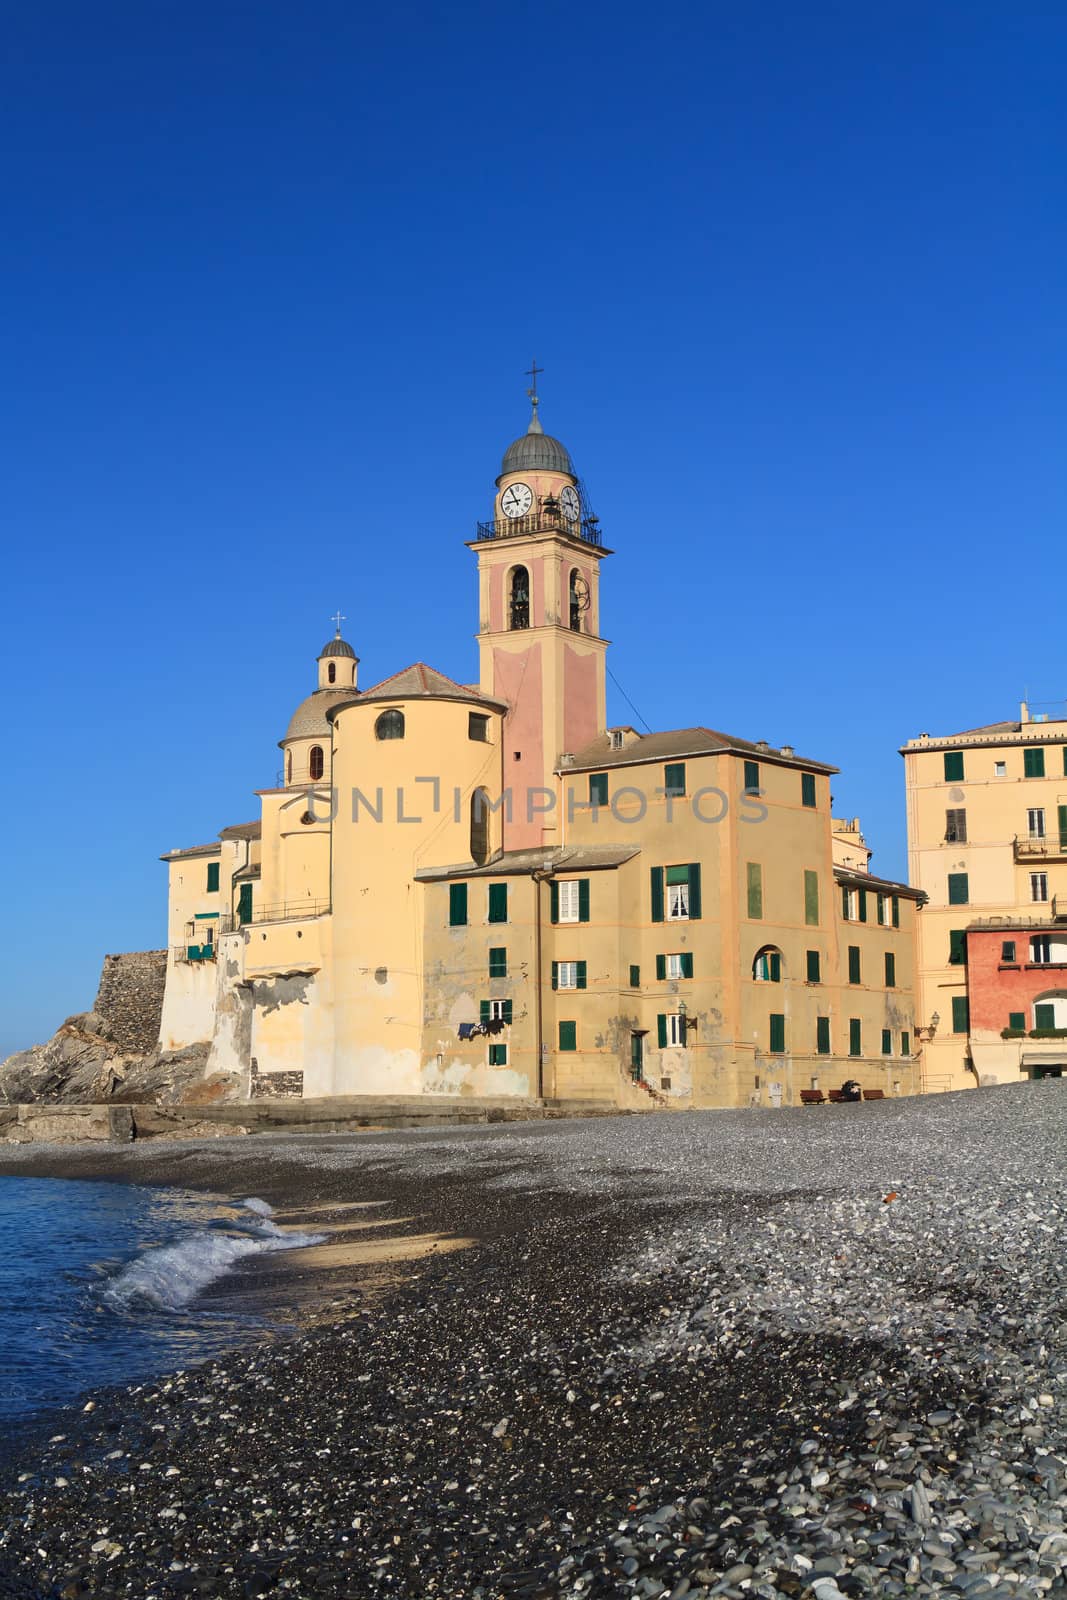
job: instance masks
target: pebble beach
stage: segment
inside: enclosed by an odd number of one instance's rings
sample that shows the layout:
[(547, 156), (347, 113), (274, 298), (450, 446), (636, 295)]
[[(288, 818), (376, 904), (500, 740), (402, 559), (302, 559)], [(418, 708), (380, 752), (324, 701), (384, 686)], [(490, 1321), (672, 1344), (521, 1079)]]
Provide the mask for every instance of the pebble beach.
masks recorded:
[(1067, 1090), (1057, 1081), (935, 1097), (782, 1111), (709, 1112), (397, 1133), (232, 1139), (112, 1148), (26, 1146), (0, 1151), (0, 1173), (103, 1178), (262, 1198), (286, 1226), (327, 1231), (331, 1244), (286, 1252), (240, 1280), (247, 1291), (305, 1311), (299, 1331), (129, 1389), (100, 1391), (9, 1441), (1, 1472), (0, 1595), (56, 1597), (291, 1596), (548, 1600), (554, 1596), (741, 1597), (959, 1596), (974, 1600), (1037, 1600), (1067, 1596)]

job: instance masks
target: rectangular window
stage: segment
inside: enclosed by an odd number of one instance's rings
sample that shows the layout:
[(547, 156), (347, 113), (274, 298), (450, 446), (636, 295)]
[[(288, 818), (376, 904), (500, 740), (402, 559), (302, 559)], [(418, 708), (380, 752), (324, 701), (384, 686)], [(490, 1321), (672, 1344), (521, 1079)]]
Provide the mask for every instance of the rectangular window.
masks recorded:
[(1002, 942), (1001, 955), (1001, 963), (1012, 964), (1016, 963), (1016, 942), (1013, 940), (1007, 940)]
[(882, 1029), (882, 1055), (892, 1055), (892, 1033), (890, 1029)]
[(774, 1053), (784, 1053), (786, 1047), (785, 1042), (785, 1018), (783, 1014), (771, 1014), (769, 1018), (769, 1052)]
[(550, 886), (551, 920), (554, 924), (580, 923), (589, 921), (590, 896), (588, 879), (553, 881)]
[(1030, 874), (1031, 901), (1037, 903), (1048, 902), (1048, 885), (1047, 874), (1043, 872), (1035, 872)]
[(504, 999), (494, 999), (480, 1002), (480, 1019), (483, 1021), (498, 1020), (508, 1025), (512, 1023), (513, 1001), (509, 998)]
[(1048, 934), (1032, 936), (1030, 942), (1030, 960), (1032, 964), (1051, 964), (1051, 939)]
[(686, 1017), (680, 1013), (673, 1013), (666, 1016), (666, 1033), (667, 1045), (673, 1047), (684, 1047), (686, 1043)]
[(830, 1027), (830, 1018), (826, 1016), (818, 1016), (816, 1020), (816, 1048), (818, 1054), (827, 1055), (831, 1053)]
[(763, 912), (763, 899), (762, 868), (759, 863), (748, 862), (746, 866), (747, 888), (747, 913), (749, 918), (756, 919), (762, 918)]
[(1023, 752), (1024, 758), (1024, 778), (1043, 778), (1045, 774), (1045, 752), (1043, 747), (1026, 747)]
[(859, 904), (859, 898), (858, 891), (853, 888), (842, 886), (842, 913), (845, 920), (853, 921), (858, 920)]
[(220, 862), (212, 862), (207, 864), (207, 882), (206, 889), (208, 893), (218, 892), (219, 888)]
[(969, 1004), (966, 996), (952, 996), (952, 1029), (955, 1034), (965, 1034), (969, 1032)]
[(1034, 1028), (1038, 1030), (1050, 1030), (1055, 1028), (1055, 1009), (1052, 1003), (1040, 1003), (1034, 1005)]
[(488, 733), (489, 719), (487, 715), (471, 712), (468, 716), (468, 736), (471, 741), (488, 742)]
[(553, 962), (553, 989), (586, 989), (586, 963), (574, 961)]
[(967, 873), (949, 873), (948, 878), (948, 904), (953, 905), (967, 905), (969, 901), (969, 879)]
[(902, 1031), (901, 1036), (901, 1057), (907, 1057), (911, 1055), (910, 1034), (908, 1031)]
[(1043, 808), (1028, 808), (1027, 816), (1028, 820), (1028, 833), (1030, 840), (1042, 840), (1046, 837), (1045, 822), (1045, 812)]
[(253, 909), (253, 885), (249, 883), (242, 883), (240, 888), (238, 901), (237, 916), (239, 924), (243, 926), (252, 921)]
[[(680, 952), (657, 957), (657, 975), (670, 980), (677, 980), (693, 977), (693, 957), (691, 952)], [(662, 972), (658, 971), (662, 963)]]
[(964, 757), (963, 752), (957, 751), (944, 752), (943, 759), (944, 782), (955, 783), (964, 781)]
[(558, 1025), (558, 1047), (560, 1052), (576, 1052), (576, 1030), (577, 1026), (575, 1021), (560, 1021)]
[(665, 765), (664, 772), (664, 788), (667, 796), (684, 797), (686, 790), (685, 763), (674, 763)]
[(853, 1018), (849, 1020), (849, 1057), (857, 1057), (862, 1055), (862, 1024), (861, 1019)]
[(749, 792), (760, 792), (760, 771), (758, 762), (747, 759), (744, 763), (744, 791)]
[(949, 964), (965, 965), (967, 960), (967, 942), (965, 930), (950, 930)]
[(1058, 806), (1057, 815), (1059, 839), (1059, 843), (1061, 851), (1067, 851), (1067, 805), (1062, 804)]
[(449, 927), (466, 926), (468, 921), (468, 886), (464, 883), (454, 883), (449, 885)]
[(815, 870), (806, 869), (804, 873), (804, 902), (805, 926), (819, 926), (819, 887), (818, 874)]
[(589, 804), (594, 807), (602, 807), (608, 805), (608, 773), (603, 773), (589, 775)]
[(699, 862), (688, 865), (651, 869), (651, 909), (653, 921), (673, 920), (698, 920), (701, 915), (701, 875)]
[(817, 804), (816, 791), (816, 774), (805, 772), (801, 774), (802, 806), (810, 808), (815, 808)]
[(946, 809), (945, 841), (955, 843), (967, 843), (966, 809), (962, 808)]
[(848, 946), (848, 980), (850, 984), (861, 984), (861, 959), (860, 948), (855, 946)]
[(631, 1073), (634, 1078), (640, 1078), (643, 1070), (643, 1036), (634, 1032), (631, 1036)]
[(892, 924), (894, 928), (900, 928), (900, 904), (899, 897), (894, 895), (891, 902), (892, 918)]
[(506, 923), (508, 919), (508, 884), (490, 884), (488, 894), (488, 923)]
[(489, 1066), (506, 1067), (508, 1054), (508, 1045), (500, 1043), (490, 1043), (489, 1048)]
[(488, 969), (490, 978), (507, 977), (507, 952), (505, 947), (489, 948)]
[(1011, 1030), (1023, 1032), (1026, 1030), (1026, 1020), (1025, 1013), (1021, 1012), (1009, 1012), (1008, 1026)]
[(896, 986), (896, 979), (895, 956), (894, 952), (886, 952), (884, 960), (885, 962), (885, 987), (892, 988)]
[(880, 893), (877, 896), (877, 923), (881, 926), (887, 926), (889, 923), (890, 907), (888, 897)]
[[(1002, 777), (1006, 776), (1006, 762), (1003, 760), (998, 760), (994, 762), (994, 777)], [(1064, 750), (1067, 751), (1067, 746)]]
[(807, 982), (817, 984), (821, 982), (821, 959), (819, 950), (807, 950), (806, 955), (806, 968)]
[(636, 989), (640, 988), (640, 965), (630, 965), (629, 970), (629, 987)]

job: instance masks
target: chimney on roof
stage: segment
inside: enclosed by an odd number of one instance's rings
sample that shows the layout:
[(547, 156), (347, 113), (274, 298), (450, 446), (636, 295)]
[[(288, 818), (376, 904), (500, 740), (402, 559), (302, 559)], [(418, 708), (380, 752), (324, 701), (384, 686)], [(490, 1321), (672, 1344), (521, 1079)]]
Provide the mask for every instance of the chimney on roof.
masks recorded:
[(755, 748), (762, 753), (765, 753), (769, 751), (770, 747), (766, 740), (761, 740), (756, 742)]
[(1024, 699), (1020, 704), (1020, 723), (1023, 724), (1030, 722), (1030, 714), (1027, 702)]
[(780, 749), (780, 754), (788, 758), (792, 758), (795, 754), (794, 749), (791, 745), (783, 745)]

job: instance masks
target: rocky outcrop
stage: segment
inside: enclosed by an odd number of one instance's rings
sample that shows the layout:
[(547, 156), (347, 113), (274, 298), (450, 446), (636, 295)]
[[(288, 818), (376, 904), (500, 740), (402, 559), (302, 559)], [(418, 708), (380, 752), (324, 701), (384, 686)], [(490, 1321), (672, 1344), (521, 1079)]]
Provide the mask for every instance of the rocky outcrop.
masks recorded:
[(160, 1052), (158, 1042), (166, 963), (165, 950), (107, 955), (93, 1011), (68, 1017), (49, 1042), (15, 1054), (0, 1064), (0, 1106), (41, 1102), (60, 1104), (112, 1103), (117, 1104), (203, 1104), (236, 1097), (240, 1086), (236, 1076), (219, 1073), (203, 1077), (209, 1046), (200, 1044), (178, 1052)]

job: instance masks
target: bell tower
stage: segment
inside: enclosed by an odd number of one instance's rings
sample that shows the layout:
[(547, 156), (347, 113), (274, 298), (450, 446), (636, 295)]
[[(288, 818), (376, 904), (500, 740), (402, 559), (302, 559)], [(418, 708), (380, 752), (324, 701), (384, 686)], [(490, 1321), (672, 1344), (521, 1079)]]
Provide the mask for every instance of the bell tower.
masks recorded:
[(505, 453), (496, 486), (492, 521), (477, 524), (477, 537), (468, 546), (478, 552), (480, 688), (485, 695), (505, 701), (510, 707), (504, 722), (503, 784), (511, 793), (511, 820), (504, 823), (504, 846), (510, 850), (560, 842), (560, 818), (541, 791), (558, 794), (554, 773), (562, 754), (582, 750), (606, 725), (606, 640), (600, 636), (599, 565), (606, 551), (565, 445), (545, 433), (540, 421), (535, 364), (531, 391), (532, 413), (528, 429)]

